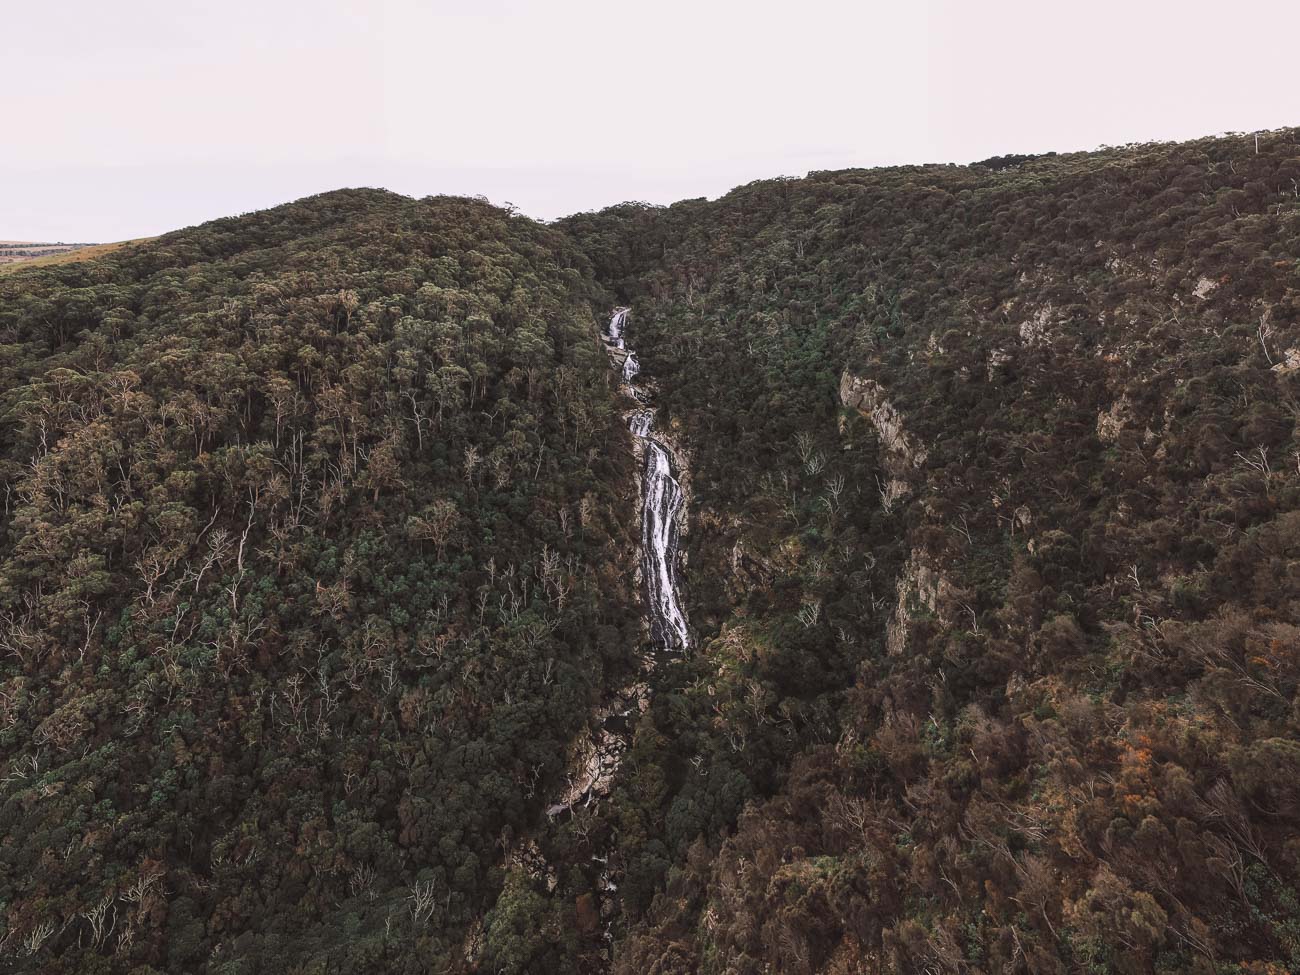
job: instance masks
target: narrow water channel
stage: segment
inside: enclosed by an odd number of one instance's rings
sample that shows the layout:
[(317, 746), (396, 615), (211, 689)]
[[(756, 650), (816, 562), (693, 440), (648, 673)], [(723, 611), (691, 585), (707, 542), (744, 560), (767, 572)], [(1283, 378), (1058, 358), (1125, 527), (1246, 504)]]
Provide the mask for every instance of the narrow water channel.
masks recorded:
[[(624, 335), (630, 309), (618, 307), (613, 314), (602, 337), (615, 368), (621, 373), (624, 393), (640, 405), (629, 417), (629, 429), (642, 445), (644, 454), (641, 490), (640, 561), (644, 601), (651, 646), (649, 666), (690, 648), (689, 625), (683, 606), (680, 572), (680, 529), (685, 497), (675, 469), (672, 451), (653, 435), (655, 412), (648, 390), (634, 384), (641, 368), (634, 352), (626, 348)], [(589, 740), (576, 756), (564, 794), (546, 810), (552, 818), (593, 802), (606, 795), (631, 736), (630, 717), (649, 706), (649, 687), (643, 679), (617, 692), (598, 714)]]

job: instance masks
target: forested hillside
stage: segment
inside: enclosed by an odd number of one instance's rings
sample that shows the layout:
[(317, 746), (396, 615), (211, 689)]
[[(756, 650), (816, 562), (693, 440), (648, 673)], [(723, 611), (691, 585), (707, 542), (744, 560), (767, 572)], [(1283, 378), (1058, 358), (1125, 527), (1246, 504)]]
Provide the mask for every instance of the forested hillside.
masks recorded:
[[(1295, 130), (1268, 134), (970, 165), (839, 172), (748, 185), (715, 202), (693, 201), (662, 210), (628, 205), (564, 222), (640, 320), (640, 356), (692, 457), (695, 519), (687, 572), (693, 617), (706, 631), (683, 702), (644, 745), (660, 766), (668, 853), (619, 953), (620, 972), (1275, 972), (1300, 970), (1300, 712), (1300, 574), (1300, 389), (1300, 148)], [(733, 829), (728, 819), (737, 782), (752, 796)]]
[(502, 837), (525, 827), (561, 774), (565, 747), (608, 677), (627, 669), (641, 633), (632, 590), (618, 581), (634, 560), (635, 531), (619, 523), (631, 465), (628, 436), (614, 409), (580, 258), (559, 234), (476, 201), (346, 191), (190, 230), (96, 261), (16, 274), (0, 285), (0, 478), (3, 482), (0, 561), (0, 938), (6, 971), (432, 971), (461, 956), (465, 929), (497, 895)]
[[(982, 163), (817, 173), (660, 208), (632, 203), (543, 225), (479, 201), (346, 190), (164, 236), (79, 263), (18, 271), (0, 283), (0, 962), (30, 972), (211, 972), (1040, 973), (1300, 972), (1300, 131), (1287, 131)], [(684, 495), (682, 593), (690, 648), (647, 666), (632, 401), (597, 336), (617, 302)], [(573, 784), (575, 748), (629, 681), (643, 681), (611, 786), (593, 801), (553, 804)]]

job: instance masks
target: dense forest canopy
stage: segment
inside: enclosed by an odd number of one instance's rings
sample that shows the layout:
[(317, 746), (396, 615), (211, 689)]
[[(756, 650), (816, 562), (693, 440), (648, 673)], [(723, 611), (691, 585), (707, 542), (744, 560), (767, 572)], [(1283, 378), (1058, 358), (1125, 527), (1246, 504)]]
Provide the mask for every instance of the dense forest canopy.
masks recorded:
[[(0, 574), (4, 779), (0, 893), (6, 953), (41, 971), (130, 970), (282, 971), (292, 961), (423, 971), (425, 960), (455, 953), (463, 927), (495, 898), (498, 838), (529, 823), (541, 788), (560, 776), (564, 748), (608, 674), (627, 668), (640, 631), (631, 593), (617, 583), (634, 544), (619, 520), (630, 457), (594, 332), (585, 263), (560, 234), (478, 202), (347, 191), (178, 233), (119, 257), (16, 276), (1, 286), (4, 536)], [(437, 905), (434, 917), (407, 910), (413, 890)]]
[[(52, 972), (1052, 972), (1269, 973), (1300, 970), (1300, 321), (1300, 131), (941, 166), (813, 173), (662, 208), (628, 204), (543, 225), (479, 201), (348, 190), (201, 226), (89, 260), (0, 277), (0, 953), (14, 970)], [(636, 673), (646, 639), (635, 570), (637, 475), (623, 396), (596, 335), (615, 302), (631, 306), (629, 329), (689, 494), (683, 575), (695, 647), (646, 676), (654, 690), (607, 798), (550, 820), (543, 811), (569, 775), (566, 756), (608, 694)]]

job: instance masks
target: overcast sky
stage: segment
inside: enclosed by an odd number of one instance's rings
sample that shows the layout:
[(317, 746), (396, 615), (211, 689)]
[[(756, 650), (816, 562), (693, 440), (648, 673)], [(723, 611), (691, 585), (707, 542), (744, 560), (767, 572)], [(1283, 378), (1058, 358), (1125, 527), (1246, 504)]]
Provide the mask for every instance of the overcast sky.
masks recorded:
[(665, 0), (637, 4), (615, 0), (99, 0), (0, 0), (0, 239), (107, 241), (147, 235), (341, 186), (384, 186), (407, 194), (479, 193), (543, 219), (632, 199), (659, 203), (719, 193), (753, 179), (831, 168), (981, 159), (994, 154), (1072, 149), (1300, 124), (1294, 48), (1300, 5), (1286, 0), (1091, 0), (1074, 4), (1054, 0), (788, 0)]

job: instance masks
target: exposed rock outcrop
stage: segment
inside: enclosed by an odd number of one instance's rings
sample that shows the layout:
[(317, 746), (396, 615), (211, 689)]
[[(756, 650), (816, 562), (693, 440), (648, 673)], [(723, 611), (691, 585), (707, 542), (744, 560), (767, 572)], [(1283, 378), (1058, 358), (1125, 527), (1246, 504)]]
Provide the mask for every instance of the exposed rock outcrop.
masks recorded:
[(932, 615), (943, 625), (951, 624), (962, 595), (940, 572), (926, 562), (914, 551), (896, 581), (897, 600), (894, 612), (886, 628), (886, 646), (890, 655), (902, 654), (907, 647), (908, 636), (912, 626), (922, 615)]
[(842, 375), (840, 387), (840, 400), (844, 406), (858, 410), (871, 421), (882, 444), (882, 462), (887, 472), (896, 480), (922, 467), (927, 459), (927, 451), (916, 442), (905, 429), (903, 414), (894, 407), (886, 397), (884, 387), (874, 380), (854, 375), (846, 370)]
[(1292, 347), (1285, 350), (1284, 356), (1283, 360), (1275, 364), (1271, 367), (1273, 371), (1281, 375), (1286, 375), (1300, 370), (1300, 348)]
[(994, 348), (989, 352), (986, 367), (986, 378), (991, 383), (996, 377), (1000, 368), (1011, 360), (1011, 354), (1004, 349), (1000, 348)]
[(1052, 306), (1049, 302), (1039, 308), (1031, 317), (1020, 323), (1018, 331), (1023, 342), (1028, 345), (1036, 345), (1048, 342), (1050, 329), (1056, 324), (1057, 318)]
[(1112, 443), (1116, 441), (1121, 431), (1134, 420), (1132, 405), (1127, 395), (1122, 395), (1109, 409), (1098, 414), (1096, 425), (1096, 432), (1099, 440), (1105, 443)]

